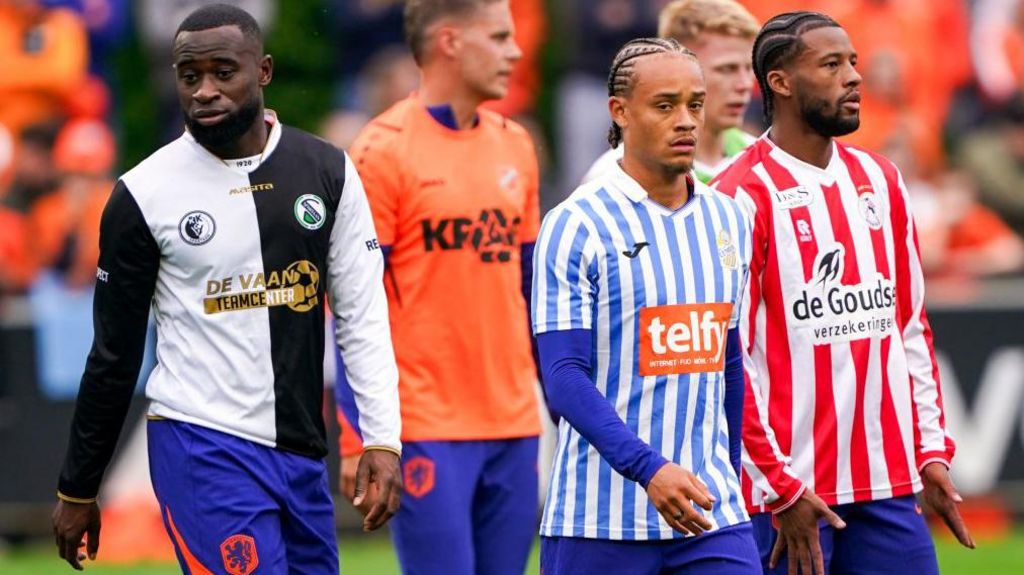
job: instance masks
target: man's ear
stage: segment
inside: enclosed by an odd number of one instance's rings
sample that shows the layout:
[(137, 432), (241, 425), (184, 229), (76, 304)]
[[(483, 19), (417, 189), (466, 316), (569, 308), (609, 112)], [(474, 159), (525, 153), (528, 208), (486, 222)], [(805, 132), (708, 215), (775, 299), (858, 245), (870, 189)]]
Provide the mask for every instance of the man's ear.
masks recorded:
[(260, 87), (265, 87), (270, 84), (273, 74), (273, 60), (271, 55), (264, 55), (259, 64), (259, 76), (258, 81)]
[(625, 98), (620, 96), (611, 96), (608, 100), (608, 105), (609, 113), (613, 122), (621, 128), (619, 129), (625, 129), (628, 124), (626, 103)]
[(777, 69), (768, 72), (766, 79), (769, 89), (776, 94), (783, 97), (788, 98), (792, 96), (792, 77), (783, 69)]
[(443, 25), (436, 28), (432, 34), (427, 34), (433, 36), (433, 41), (439, 54), (452, 59), (461, 50), (462, 44), (462, 39), (459, 30), (452, 26), (445, 26)]

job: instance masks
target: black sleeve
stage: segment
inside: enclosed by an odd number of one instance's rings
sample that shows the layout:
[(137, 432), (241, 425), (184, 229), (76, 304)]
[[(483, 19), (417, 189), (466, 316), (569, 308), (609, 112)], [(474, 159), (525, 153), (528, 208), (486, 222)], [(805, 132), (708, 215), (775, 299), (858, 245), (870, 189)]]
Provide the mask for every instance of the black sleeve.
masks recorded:
[(65, 498), (88, 500), (96, 497), (105, 470), (111, 459), (131, 400), (142, 362), (149, 311), (154, 292), (160, 256), (159, 249), (137, 203), (123, 182), (118, 181), (106, 206), (101, 221), (99, 266), (94, 298), (94, 340), (80, 385), (65, 461), (59, 478), (58, 493)]

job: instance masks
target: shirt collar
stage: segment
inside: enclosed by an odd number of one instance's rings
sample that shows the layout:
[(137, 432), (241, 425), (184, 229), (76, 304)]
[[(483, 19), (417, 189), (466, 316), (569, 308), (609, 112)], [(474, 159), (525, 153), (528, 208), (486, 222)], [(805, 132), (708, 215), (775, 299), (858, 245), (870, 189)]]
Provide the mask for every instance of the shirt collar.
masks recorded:
[[(638, 203), (649, 197), (648, 192), (631, 176), (624, 171), (619, 162), (615, 160), (613, 168), (608, 173), (609, 178), (614, 187), (617, 189), (633, 202)], [(691, 197), (707, 193), (708, 187), (695, 179), (692, 169), (686, 176), (687, 185), (689, 189)]]

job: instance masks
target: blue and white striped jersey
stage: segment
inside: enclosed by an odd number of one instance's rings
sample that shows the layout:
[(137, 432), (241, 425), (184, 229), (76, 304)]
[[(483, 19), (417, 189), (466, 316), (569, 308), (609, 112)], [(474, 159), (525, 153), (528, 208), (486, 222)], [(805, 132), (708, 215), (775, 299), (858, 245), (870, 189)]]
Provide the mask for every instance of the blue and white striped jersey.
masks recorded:
[[(695, 181), (691, 200), (674, 212), (648, 198), (646, 191), (617, 165), (577, 190), (544, 218), (535, 253), (533, 304), (534, 333), (579, 329), (591, 330), (593, 341), (591, 379), (633, 433), (668, 459), (695, 473), (718, 499), (709, 517), (715, 529), (747, 521), (738, 481), (729, 460), (728, 437), (723, 404), (726, 331), (736, 325), (751, 252), (749, 222), (737, 202)], [(641, 486), (617, 473), (586, 439), (562, 419), (540, 534), (619, 540), (656, 540), (683, 537), (662, 520)]]

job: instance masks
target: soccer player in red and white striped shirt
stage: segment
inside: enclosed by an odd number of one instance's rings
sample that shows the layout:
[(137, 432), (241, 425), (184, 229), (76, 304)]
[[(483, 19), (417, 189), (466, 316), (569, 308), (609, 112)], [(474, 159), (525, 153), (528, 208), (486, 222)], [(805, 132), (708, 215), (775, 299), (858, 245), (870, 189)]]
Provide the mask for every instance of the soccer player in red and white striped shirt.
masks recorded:
[(796, 573), (938, 574), (934, 546), (913, 494), (920, 492), (966, 547), (974, 546), (956, 506), (961, 501), (947, 473), (955, 447), (946, 430), (931, 331), (924, 309), (922, 273), (906, 189), (897, 168), (885, 158), (833, 140), (858, 128), (861, 77), (855, 69), (857, 55), (845, 31), (830, 17), (808, 11), (778, 15), (765, 24), (754, 43), (754, 69), (763, 94), (771, 129), (712, 184), (735, 198), (753, 215), (753, 251), (742, 329), (748, 383), (744, 427), (744, 490), (766, 573)]

